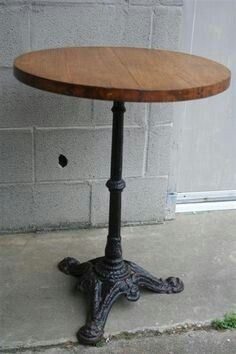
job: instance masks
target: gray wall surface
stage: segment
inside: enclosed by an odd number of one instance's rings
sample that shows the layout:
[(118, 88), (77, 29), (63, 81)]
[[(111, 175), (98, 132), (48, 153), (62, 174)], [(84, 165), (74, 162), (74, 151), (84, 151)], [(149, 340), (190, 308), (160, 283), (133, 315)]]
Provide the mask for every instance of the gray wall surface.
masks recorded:
[(236, 0), (184, 0), (183, 27), (181, 50), (207, 57), (213, 60), (218, 61), (230, 68), (232, 74), (231, 87), (223, 93), (203, 100), (174, 104), (180, 109), (175, 116), (174, 122), (175, 148), (173, 152), (175, 156), (173, 164), (177, 168), (173, 173), (175, 179), (177, 192), (196, 192), (222, 190), (236, 190), (236, 98), (236, 82), (235, 78), (236, 70), (236, 43), (235, 39), (236, 27)]
[[(43, 92), (26, 86), (16, 81), (12, 75), (12, 61), (18, 55), (27, 51), (50, 47), (97, 45), (113, 45), (178, 49), (182, 14), (182, 0), (58, 0), (26, 1), (0, 0), (0, 202), (0, 231), (29, 230), (48, 228), (71, 227), (90, 225), (94, 226), (107, 223), (108, 215), (108, 192), (104, 184), (109, 177), (111, 130), (111, 103), (66, 97)], [(170, 162), (170, 148), (173, 126), (172, 106), (167, 104), (134, 104), (128, 103), (125, 124), (124, 161), (124, 176), (128, 185), (123, 194), (123, 222), (161, 221), (165, 218)], [(63, 169), (58, 163), (58, 158), (61, 153), (68, 158), (68, 165)]]

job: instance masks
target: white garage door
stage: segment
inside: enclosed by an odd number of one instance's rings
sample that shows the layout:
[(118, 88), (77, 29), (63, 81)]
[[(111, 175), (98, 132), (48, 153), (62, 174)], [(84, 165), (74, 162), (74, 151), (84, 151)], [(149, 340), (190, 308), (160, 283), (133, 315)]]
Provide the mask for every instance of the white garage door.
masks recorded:
[[(220, 95), (201, 100), (175, 104), (174, 128), (175, 132), (175, 174), (177, 181), (178, 203), (210, 201), (218, 202), (209, 208), (217, 209), (226, 208), (226, 200), (229, 208), (236, 206), (236, 82), (235, 78), (236, 72), (236, 0), (184, 0), (184, 15), (182, 39), (182, 50), (190, 53), (207, 57), (220, 62), (230, 68), (232, 73), (232, 81), (230, 89)], [(177, 205), (177, 211), (192, 209), (189, 205)], [(208, 209), (206, 203), (202, 208)]]

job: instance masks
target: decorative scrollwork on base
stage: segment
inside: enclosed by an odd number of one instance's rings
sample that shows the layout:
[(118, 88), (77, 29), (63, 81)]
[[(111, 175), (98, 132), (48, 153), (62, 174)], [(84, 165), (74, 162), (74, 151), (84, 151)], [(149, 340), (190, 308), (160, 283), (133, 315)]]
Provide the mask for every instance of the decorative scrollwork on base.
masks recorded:
[(146, 288), (157, 293), (168, 294), (181, 292), (184, 288), (183, 282), (179, 278), (171, 277), (164, 280), (156, 278), (135, 263), (127, 261), (123, 261), (117, 266), (112, 267), (111, 265), (107, 264), (104, 257), (94, 259), (88, 262), (82, 263), (73, 258), (68, 257), (61, 261), (58, 266), (60, 270), (66, 274), (74, 275), (78, 280), (78, 288), (87, 293), (89, 301), (89, 309), (87, 323), (81, 327), (77, 334), (79, 341), (85, 344), (94, 344), (100, 340), (103, 336), (105, 323), (110, 310), (117, 298), (124, 294), (129, 301), (137, 301), (140, 296), (140, 288)]

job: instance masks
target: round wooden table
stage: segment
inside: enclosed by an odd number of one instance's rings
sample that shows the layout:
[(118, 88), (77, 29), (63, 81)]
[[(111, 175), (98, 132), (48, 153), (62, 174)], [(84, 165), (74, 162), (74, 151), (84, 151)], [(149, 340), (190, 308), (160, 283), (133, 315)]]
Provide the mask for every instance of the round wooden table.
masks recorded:
[(165, 102), (198, 99), (217, 94), (227, 89), (230, 83), (230, 71), (222, 65), (213, 61), (200, 57), (177, 52), (151, 49), (121, 47), (82, 47), (78, 48), (62, 48), (45, 50), (28, 53), (18, 57), (14, 63), (14, 74), (17, 79), (26, 84), (39, 89), (61, 94), (80, 97), (114, 101), (112, 109), (113, 115), (111, 175), (106, 185), (110, 192), (109, 223), (109, 230), (105, 252), (105, 256), (80, 264), (76, 259), (68, 257), (59, 263), (59, 268), (62, 272), (77, 277), (79, 288), (87, 293), (90, 304), (87, 322), (78, 332), (77, 336), (80, 341), (87, 344), (94, 344), (102, 338), (107, 317), (112, 305), (120, 295), (125, 295), (128, 300), (137, 301), (140, 295), (140, 288), (144, 287), (155, 292), (168, 294), (181, 292), (184, 287), (183, 283), (179, 278), (171, 277), (164, 280), (156, 278), (139, 266), (132, 262), (123, 260), (122, 255), (120, 230), (121, 226), (121, 193), (125, 187), (125, 182), (122, 178), (123, 122), (125, 107), (124, 102)]

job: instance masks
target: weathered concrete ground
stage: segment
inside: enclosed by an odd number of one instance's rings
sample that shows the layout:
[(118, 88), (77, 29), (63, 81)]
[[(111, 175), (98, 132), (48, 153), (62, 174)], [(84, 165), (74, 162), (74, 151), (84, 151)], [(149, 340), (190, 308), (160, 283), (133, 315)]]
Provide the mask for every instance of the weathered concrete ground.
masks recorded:
[[(43, 354), (117, 354), (193, 354), (235, 354), (236, 342), (236, 331), (227, 331), (223, 332), (211, 331), (195, 331), (186, 333), (169, 335), (167, 334), (159, 336), (136, 338), (129, 340), (123, 340), (113, 341), (104, 345), (103, 347), (99, 348), (79, 346), (70, 346), (69, 344), (62, 347), (50, 348), (47, 349), (43, 348), (41, 349), (37, 348), (36, 351), (30, 350), (25, 351), (24, 354), (32, 354), (36, 353)], [(20, 354), (20, 351), (15, 352)]]
[[(236, 310), (236, 211), (225, 211), (188, 215), (178, 215), (176, 221), (154, 226), (124, 227), (122, 232), (124, 257), (134, 261), (160, 277), (167, 277), (173, 275), (179, 276), (185, 281), (185, 289), (183, 293), (174, 295), (159, 295), (144, 291), (138, 303), (131, 303), (122, 297), (113, 307), (106, 325), (106, 336), (127, 331), (132, 332), (150, 329), (159, 331), (185, 324), (208, 324), (212, 319), (223, 316), (226, 312)], [(40, 346), (53, 345), (58, 347), (47, 349), (47, 353), (67, 353), (66, 349), (59, 349), (58, 344), (76, 340), (75, 335), (78, 328), (84, 323), (86, 314), (86, 303), (83, 295), (75, 291), (76, 280), (57, 271), (57, 262), (67, 255), (76, 257), (83, 261), (102, 255), (107, 231), (103, 229), (95, 229), (37, 234), (0, 236), (0, 348), (3, 353), (21, 347), (27, 348)], [(103, 348), (85, 348), (81, 346), (70, 349), (77, 353), (195, 353), (235, 353), (235, 332), (195, 331), (180, 335), (166, 335), (115, 341)], [(210, 345), (209, 350), (204, 352), (204, 345)], [(27, 354), (33, 351), (28, 349)]]

